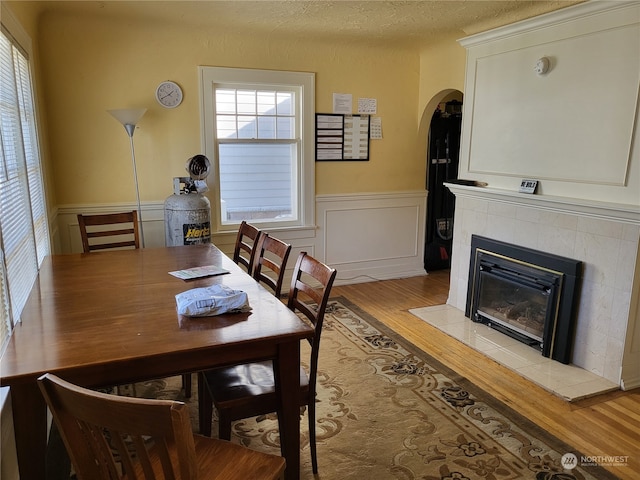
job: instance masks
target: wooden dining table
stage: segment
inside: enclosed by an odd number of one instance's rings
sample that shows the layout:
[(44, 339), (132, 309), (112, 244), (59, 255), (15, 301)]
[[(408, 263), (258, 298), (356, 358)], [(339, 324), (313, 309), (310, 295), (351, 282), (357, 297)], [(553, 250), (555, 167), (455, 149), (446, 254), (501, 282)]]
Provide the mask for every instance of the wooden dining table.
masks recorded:
[[(46, 478), (45, 458), (47, 439), (46, 405), (37, 385), (36, 378), (48, 371), (73, 383), (90, 388), (116, 385), (195, 372), (219, 366), (272, 359), (276, 370), (282, 450), (286, 463), (285, 479), (299, 479), (300, 463), (300, 422), (297, 391), (299, 387), (300, 340), (312, 336), (313, 330), (282, 303), (236, 265), (213, 244), (49, 256), (44, 261), (18, 324), (0, 361), (0, 384), (10, 387), (20, 476), (22, 480), (42, 480)], [(177, 313), (175, 295), (190, 289), (215, 284), (221, 284), (247, 293), (251, 310), (247, 313), (229, 313), (208, 317), (184, 317)], [(172, 276), (169, 272), (209, 265), (221, 267), (230, 273), (186, 281)]]

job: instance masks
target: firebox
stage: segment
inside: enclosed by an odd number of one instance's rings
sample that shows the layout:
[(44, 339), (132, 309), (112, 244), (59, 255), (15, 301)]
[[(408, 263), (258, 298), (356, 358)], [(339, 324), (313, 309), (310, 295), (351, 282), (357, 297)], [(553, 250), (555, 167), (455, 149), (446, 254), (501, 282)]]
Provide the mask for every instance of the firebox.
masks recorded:
[(479, 236), (473, 234), (472, 238), (469, 277), (470, 287), (468, 291), (465, 315), (474, 321), (483, 323), (522, 342), (539, 349), (542, 355), (566, 364), (570, 363), (575, 325), (575, 312), (582, 273), (582, 262), (575, 260)]

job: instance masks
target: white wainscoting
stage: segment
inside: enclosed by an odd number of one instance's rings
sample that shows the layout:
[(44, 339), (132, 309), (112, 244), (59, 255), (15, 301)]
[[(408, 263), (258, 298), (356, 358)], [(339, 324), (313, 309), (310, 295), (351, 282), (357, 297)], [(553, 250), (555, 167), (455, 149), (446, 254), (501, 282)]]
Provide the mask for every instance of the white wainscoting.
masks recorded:
[(318, 228), (316, 250), (319, 257), (338, 270), (336, 284), (362, 283), (368, 281), (415, 276), (425, 274), (423, 262), (424, 242), (424, 231), (426, 215), (426, 191), (382, 193), (344, 195), (325, 195), (317, 196), (316, 209)]
[[(300, 251), (305, 251), (338, 270), (336, 284), (362, 283), (369, 281), (408, 277), (426, 274), (423, 263), (427, 191), (402, 192), (337, 195), (322, 195), (316, 197), (316, 225), (291, 229), (265, 229), (270, 233), (293, 245), (291, 258), (295, 259)], [(50, 221), (55, 253), (81, 253), (82, 248), (77, 218), (78, 213), (93, 214), (136, 209), (134, 204), (61, 205), (52, 215)], [(165, 246), (163, 202), (149, 202), (142, 205), (142, 218), (146, 247)], [(232, 254), (236, 232), (213, 234), (212, 241), (225, 253)], [(289, 271), (294, 266), (291, 260)]]

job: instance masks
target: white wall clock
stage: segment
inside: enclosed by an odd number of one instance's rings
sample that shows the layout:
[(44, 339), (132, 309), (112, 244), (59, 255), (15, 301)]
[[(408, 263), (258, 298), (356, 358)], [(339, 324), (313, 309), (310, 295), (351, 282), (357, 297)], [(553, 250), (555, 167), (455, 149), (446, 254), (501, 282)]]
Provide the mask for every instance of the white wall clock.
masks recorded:
[(183, 99), (183, 93), (181, 87), (176, 83), (172, 81), (163, 81), (158, 86), (156, 90), (156, 99), (164, 108), (174, 108), (180, 105)]

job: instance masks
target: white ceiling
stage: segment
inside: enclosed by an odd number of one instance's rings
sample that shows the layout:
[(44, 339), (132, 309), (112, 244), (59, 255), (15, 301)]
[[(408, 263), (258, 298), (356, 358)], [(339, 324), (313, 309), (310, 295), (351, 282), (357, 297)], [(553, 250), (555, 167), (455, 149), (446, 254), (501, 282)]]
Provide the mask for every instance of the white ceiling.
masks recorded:
[(160, 22), (174, 22), (226, 32), (241, 32), (274, 36), (289, 36), (334, 39), (340, 41), (361, 41), (371, 44), (416, 47), (427, 44), (445, 34), (466, 36), (578, 3), (583, 0), (513, 0), (505, 1), (483, 0), (420, 0), (416, 1), (352, 0), (236, 0), (180, 1), (52, 1), (37, 2), (44, 12), (74, 13), (107, 16), (121, 19), (135, 17)]

